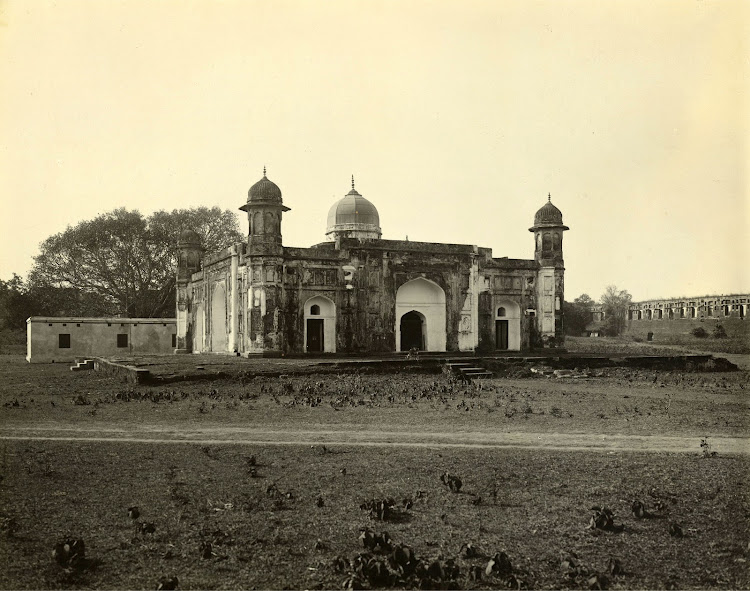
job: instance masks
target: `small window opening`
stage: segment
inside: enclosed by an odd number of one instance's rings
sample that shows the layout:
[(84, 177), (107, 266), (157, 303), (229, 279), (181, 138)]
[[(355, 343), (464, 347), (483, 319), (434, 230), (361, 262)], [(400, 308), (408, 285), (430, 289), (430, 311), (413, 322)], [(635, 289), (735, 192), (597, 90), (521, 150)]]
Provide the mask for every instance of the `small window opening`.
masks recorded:
[(310, 310), (310, 314), (313, 315), (320, 315), (320, 306), (316, 304), (315, 304), (311, 306)]
[(59, 345), (58, 343), (59, 348), (71, 348), (71, 335), (69, 334), (59, 334)]
[(172, 347), (175, 348), (176, 348), (177, 344), (177, 336), (174, 332), (171, 336), (172, 338)]
[(128, 334), (118, 334), (117, 337), (117, 347), (120, 348), (124, 348), (128, 347)]
[(504, 307), (499, 307), (497, 311), (497, 316), (500, 317), (505, 317), (506, 315), (506, 311)]

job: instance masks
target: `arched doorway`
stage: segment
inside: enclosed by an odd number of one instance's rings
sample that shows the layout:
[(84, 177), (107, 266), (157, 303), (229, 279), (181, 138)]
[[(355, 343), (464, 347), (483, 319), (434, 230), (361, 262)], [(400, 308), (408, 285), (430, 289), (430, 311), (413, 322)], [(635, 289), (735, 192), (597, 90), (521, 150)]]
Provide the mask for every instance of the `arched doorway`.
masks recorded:
[[(420, 277), (407, 282), (400, 286), (396, 294), (396, 351), (407, 351), (413, 347), (403, 348), (402, 343), (409, 342), (417, 342), (417, 324), (415, 318), (419, 318), (421, 329), (421, 350), (430, 351), (446, 351), (446, 304), (445, 293), (439, 285), (432, 281)], [(408, 333), (406, 342), (402, 338), (402, 319), (405, 315), (415, 313), (405, 320)]]
[(212, 294), (211, 309), (211, 323), (210, 327), (211, 345), (211, 351), (216, 352), (226, 352), (227, 348), (227, 333), (226, 294), (223, 281), (215, 284)]
[(495, 349), (500, 350), (508, 350), (519, 351), (521, 347), (520, 328), (520, 308), (518, 304), (510, 300), (501, 300), (496, 302), (495, 313)]
[(336, 335), (335, 331), (336, 315), (334, 302), (325, 296), (314, 296), (306, 301), (304, 305), (304, 351), (308, 353), (336, 353)]
[(421, 351), (426, 350), (425, 317), (417, 311), (410, 311), (403, 315), (400, 322), (400, 351), (408, 351), (412, 349), (416, 349)]

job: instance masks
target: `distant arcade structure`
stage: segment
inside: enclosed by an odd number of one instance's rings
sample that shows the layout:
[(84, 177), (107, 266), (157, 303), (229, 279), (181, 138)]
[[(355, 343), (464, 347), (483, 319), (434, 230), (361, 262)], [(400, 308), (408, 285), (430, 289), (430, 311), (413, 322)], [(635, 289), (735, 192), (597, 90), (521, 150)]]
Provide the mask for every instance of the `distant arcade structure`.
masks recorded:
[[(750, 294), (730, 294), (728, 295), (716, 295), (696, 297), (653, 300), (633, 303), (629, 305), (627, 318), (629, 322), (690, 319), (697, 320), (731, 318), (735, 318), (744, 320), (750, 312)], [(593, 309), (593, 321), (598, 322), (605, 320), (605, 313), (602, 305), (595, 305)]]

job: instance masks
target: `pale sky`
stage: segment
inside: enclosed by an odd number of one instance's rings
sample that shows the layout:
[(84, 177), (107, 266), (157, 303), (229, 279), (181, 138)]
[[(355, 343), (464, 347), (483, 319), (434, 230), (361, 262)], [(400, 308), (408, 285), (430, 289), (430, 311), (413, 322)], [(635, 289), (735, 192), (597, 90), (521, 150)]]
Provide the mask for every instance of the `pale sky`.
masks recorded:
[(383, 238), (473, 244), (492, 248), (495, 257), (533, 258), (532, 217), (550, 193), (571, 229), (565, 236), (566, 296), (570, 300), (585, 292), (597, 300), (609, 283), (631, 292), (635, 299), (750, 291), (750, 193), (748, 189), (748, 97), (750, 2), (739, 0), (660, 1), (398, 0), (92, 1), (0, 0), (0, 275), (27, 274), (41, 241), (73, 224), (122, 206), (144, 212), (205, 205), (238, 210), (265, 165), (291, 211), (284, 215), (282, 230), (285, 246), (308, 246), (324, 240), (327, 209), (348, 191), (353, 173), (358, 191), (379, 209)]

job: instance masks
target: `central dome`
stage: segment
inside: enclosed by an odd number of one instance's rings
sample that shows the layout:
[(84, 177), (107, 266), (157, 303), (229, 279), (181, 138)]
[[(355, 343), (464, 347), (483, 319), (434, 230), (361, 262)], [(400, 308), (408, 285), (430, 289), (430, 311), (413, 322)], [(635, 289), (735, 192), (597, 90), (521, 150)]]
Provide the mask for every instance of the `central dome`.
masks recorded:
[(352, 178), (352, 188), (348, 194), (334, 204), (328, 212), (326, 235), (329, 240), (335, 240), (336, 236), (364, 239), (379, 239), (381, 235), (378, 212), (374, 205), (355, 190)]

